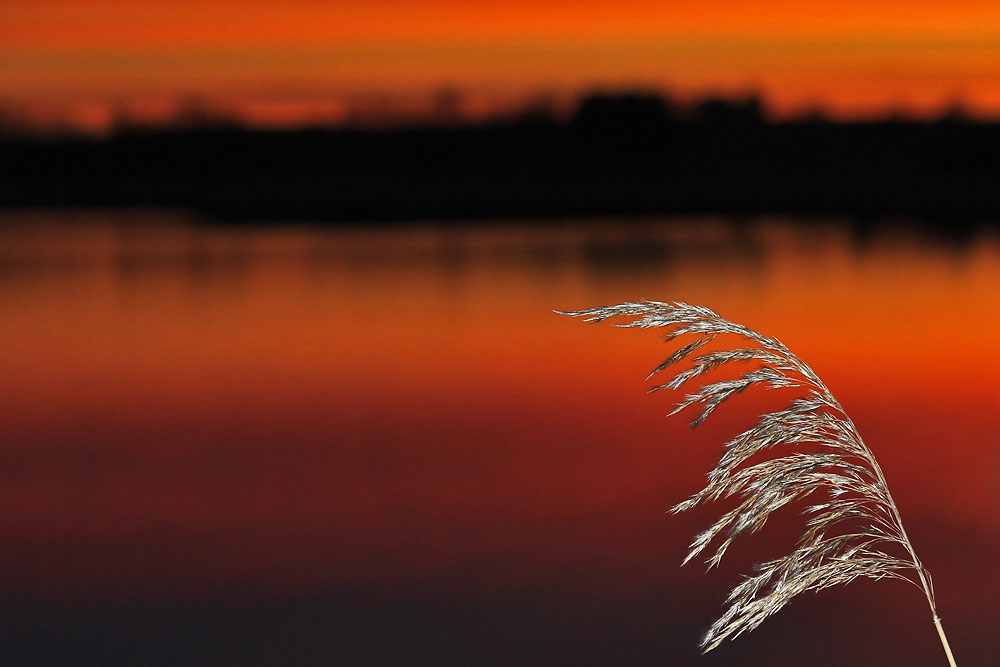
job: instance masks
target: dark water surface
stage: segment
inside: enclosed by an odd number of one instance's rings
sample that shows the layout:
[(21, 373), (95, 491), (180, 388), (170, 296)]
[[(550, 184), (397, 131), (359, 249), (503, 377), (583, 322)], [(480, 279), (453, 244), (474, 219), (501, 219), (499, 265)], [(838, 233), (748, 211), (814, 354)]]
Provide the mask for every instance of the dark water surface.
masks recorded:
[(6, 665), (939, 665), (945, 662), (922, 594), (900, 582), (863, 582), (799, 599), (752, 634), (701, 658), (695, 646), (734, 583), (758, 560), (783, 554), (802, 528), (793, 511), (731, 550), (721, 570), (678, 565), (692, 536), (713, 521), (722, 507), (674, 517), (664, 510), (698, 489), (724, 441), (785, 400), (768, 393), (739, 396), (694, 433), (666, 415), (674, 396), (645, 394), (644, 376), (669, 352), (654, 332), (582, 324), (551, 311), (644, 298), (697, 302), (781, 339), (814, 367), (844, 404), (881, 463), (918, 551), (934, 575), (942, 615), (960, 665), (1000, 665), (1000, 651), (990, 630), (1000, 622), (1000, 345), (1000, 240), (986, 233), (957, 244), (908, 234), (901, 226), (858, 240), (849, 225), (689, 220), (511, 225), (322, 230), (309, 225), (221, 230), (197, 225), (177, 213), (3, 213), (0, 221), (0, 662)]

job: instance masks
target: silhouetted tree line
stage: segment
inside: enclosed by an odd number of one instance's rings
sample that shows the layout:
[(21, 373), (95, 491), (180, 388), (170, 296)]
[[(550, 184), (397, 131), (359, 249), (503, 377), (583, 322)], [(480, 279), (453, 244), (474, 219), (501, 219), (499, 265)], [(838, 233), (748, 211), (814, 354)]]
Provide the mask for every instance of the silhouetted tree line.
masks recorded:
[(656, 94), (590, 94), (567, 121), (537, 109), (506, 120), (467, 125), (265, 131), (217, 123), (154, 128), (124, 127), (107, 138), (6, 136), (0, 139), (0, 206), (181, 206), (224, 219), (241, 220), (307, 217), (332, 221), (379, 221), (690, 213), (816, 215), (846, 215), (866, 219), (904, 216), (949, 225), (1000, 218), (1000, 123), (972, 122), (954, 111), (934, 121), (894, 120), (835, 122), (815, 116), (793, 121), (770, 122), (759, 99), (711, 99), (684, 106)]

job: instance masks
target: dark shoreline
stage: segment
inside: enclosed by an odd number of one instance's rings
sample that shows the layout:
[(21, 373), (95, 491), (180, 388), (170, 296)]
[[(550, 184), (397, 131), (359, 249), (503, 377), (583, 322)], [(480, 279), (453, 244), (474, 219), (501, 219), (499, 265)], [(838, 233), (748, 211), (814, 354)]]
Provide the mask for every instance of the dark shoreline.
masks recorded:
[(347, 222), (396, 223), (427, 221), (686, 215), (844, 217), (866, 224), (889, 219), (904, 219), (955, 231), (1000, 220), (1000, 123), (979, 123), (960, 120), (833, 123), (820, 120), (772, 123), (736, 104), (690, 118), (673, 117), (649, 99), (616, 98), (588, 113), (586, 104), (571, 122), (529, 118), (480, 126), (383, 129), (264, 131), (227, 126), (122, 130), (107, 139), (0, 137), (0, 207), (164, 207), (189, 209), (220, 222), (275, 222), (295, 219), (334, 224)]

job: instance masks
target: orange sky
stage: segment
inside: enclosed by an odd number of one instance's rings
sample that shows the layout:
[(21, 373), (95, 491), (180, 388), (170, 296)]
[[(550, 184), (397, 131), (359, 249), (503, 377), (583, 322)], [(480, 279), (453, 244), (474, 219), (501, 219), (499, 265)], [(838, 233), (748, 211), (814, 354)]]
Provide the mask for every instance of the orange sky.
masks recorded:
[(274, 118), (302, 113), (336, 116), (344, 100), (369, 99), (369, 106), (398, 104), (446, 87), (465, 92), (469, 105), (483, 107), (551, 92), (567, 94), (597, 85), (663, 86), (687, 95), (707, 91), (761, 91), (778, 111), (818, 107), (843, 115), (893, 110), (935, 111), (957, 100), (982, 111), (1000, 111), (1000, 12), (982, 0), (860, 2), (856, 0), (818, 0), (793, 3), (756, 0), (624, 0), (620, 2), (499, 0), (412, 0), (256, 2), (243, 1), (7, 0), (0, 4), (0, 97), (8, 106), (31, 107), (37, 119), (71, 110), (81, 119), (96, 123), (109, 108), (142, 108), (147, 114), (179, 98), (200, 99)]

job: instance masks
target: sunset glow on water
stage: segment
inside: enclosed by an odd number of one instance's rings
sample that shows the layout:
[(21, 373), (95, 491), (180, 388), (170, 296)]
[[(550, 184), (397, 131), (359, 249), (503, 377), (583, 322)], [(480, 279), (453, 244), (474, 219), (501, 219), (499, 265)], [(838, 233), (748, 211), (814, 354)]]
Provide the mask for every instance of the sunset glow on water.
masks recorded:
[(435, 664), (492, 660), (494, 664), (840, 664), (864, 650), (875, 664), (941, 664), (921, 594), (897, 582), (862, 583), (800, 599), (757, 631), (700, 659), (696, 640), (721, 609), (723, 596), (754, 560), (781, 554), (800, 526), (793, 512), (731, 551), (729, 564), (706, 577), (699, 566), (677, 567), (692, 535), (715, 520), (719, 507), (675, 517), (664, 510), (699, 488), (723, 441), (787, 399), (764, 392), (739, 397), (694, 433), (666, 415), (675, 396), (645, 396), (643, 378), (669, 351), (654, 333), (583, 324), (551, 311), (645, 298), (696, 302), (780, 339), (814, 367), (846, 407), (882, 465), (916, 547), (935, 578), (940, 606), (960, 664), (994, 664), (1000, 654), (982, 630), (998, 617), (996, 561), (1000, 554), (998, 415), (1000, 242), (986, 233), (956, 245), (887, 229), (860, 241), (844, 225), (684, 220), (568, 225), (463, 226), (323, 231), (309, 227), (226, 229), (199, 226), (177, 214), (6, 213), (0, 233), (0, 452), (0, 521), (4, 642), (13, 663), (59, 664), (59, 651), (112, 664), (224, 664)]

